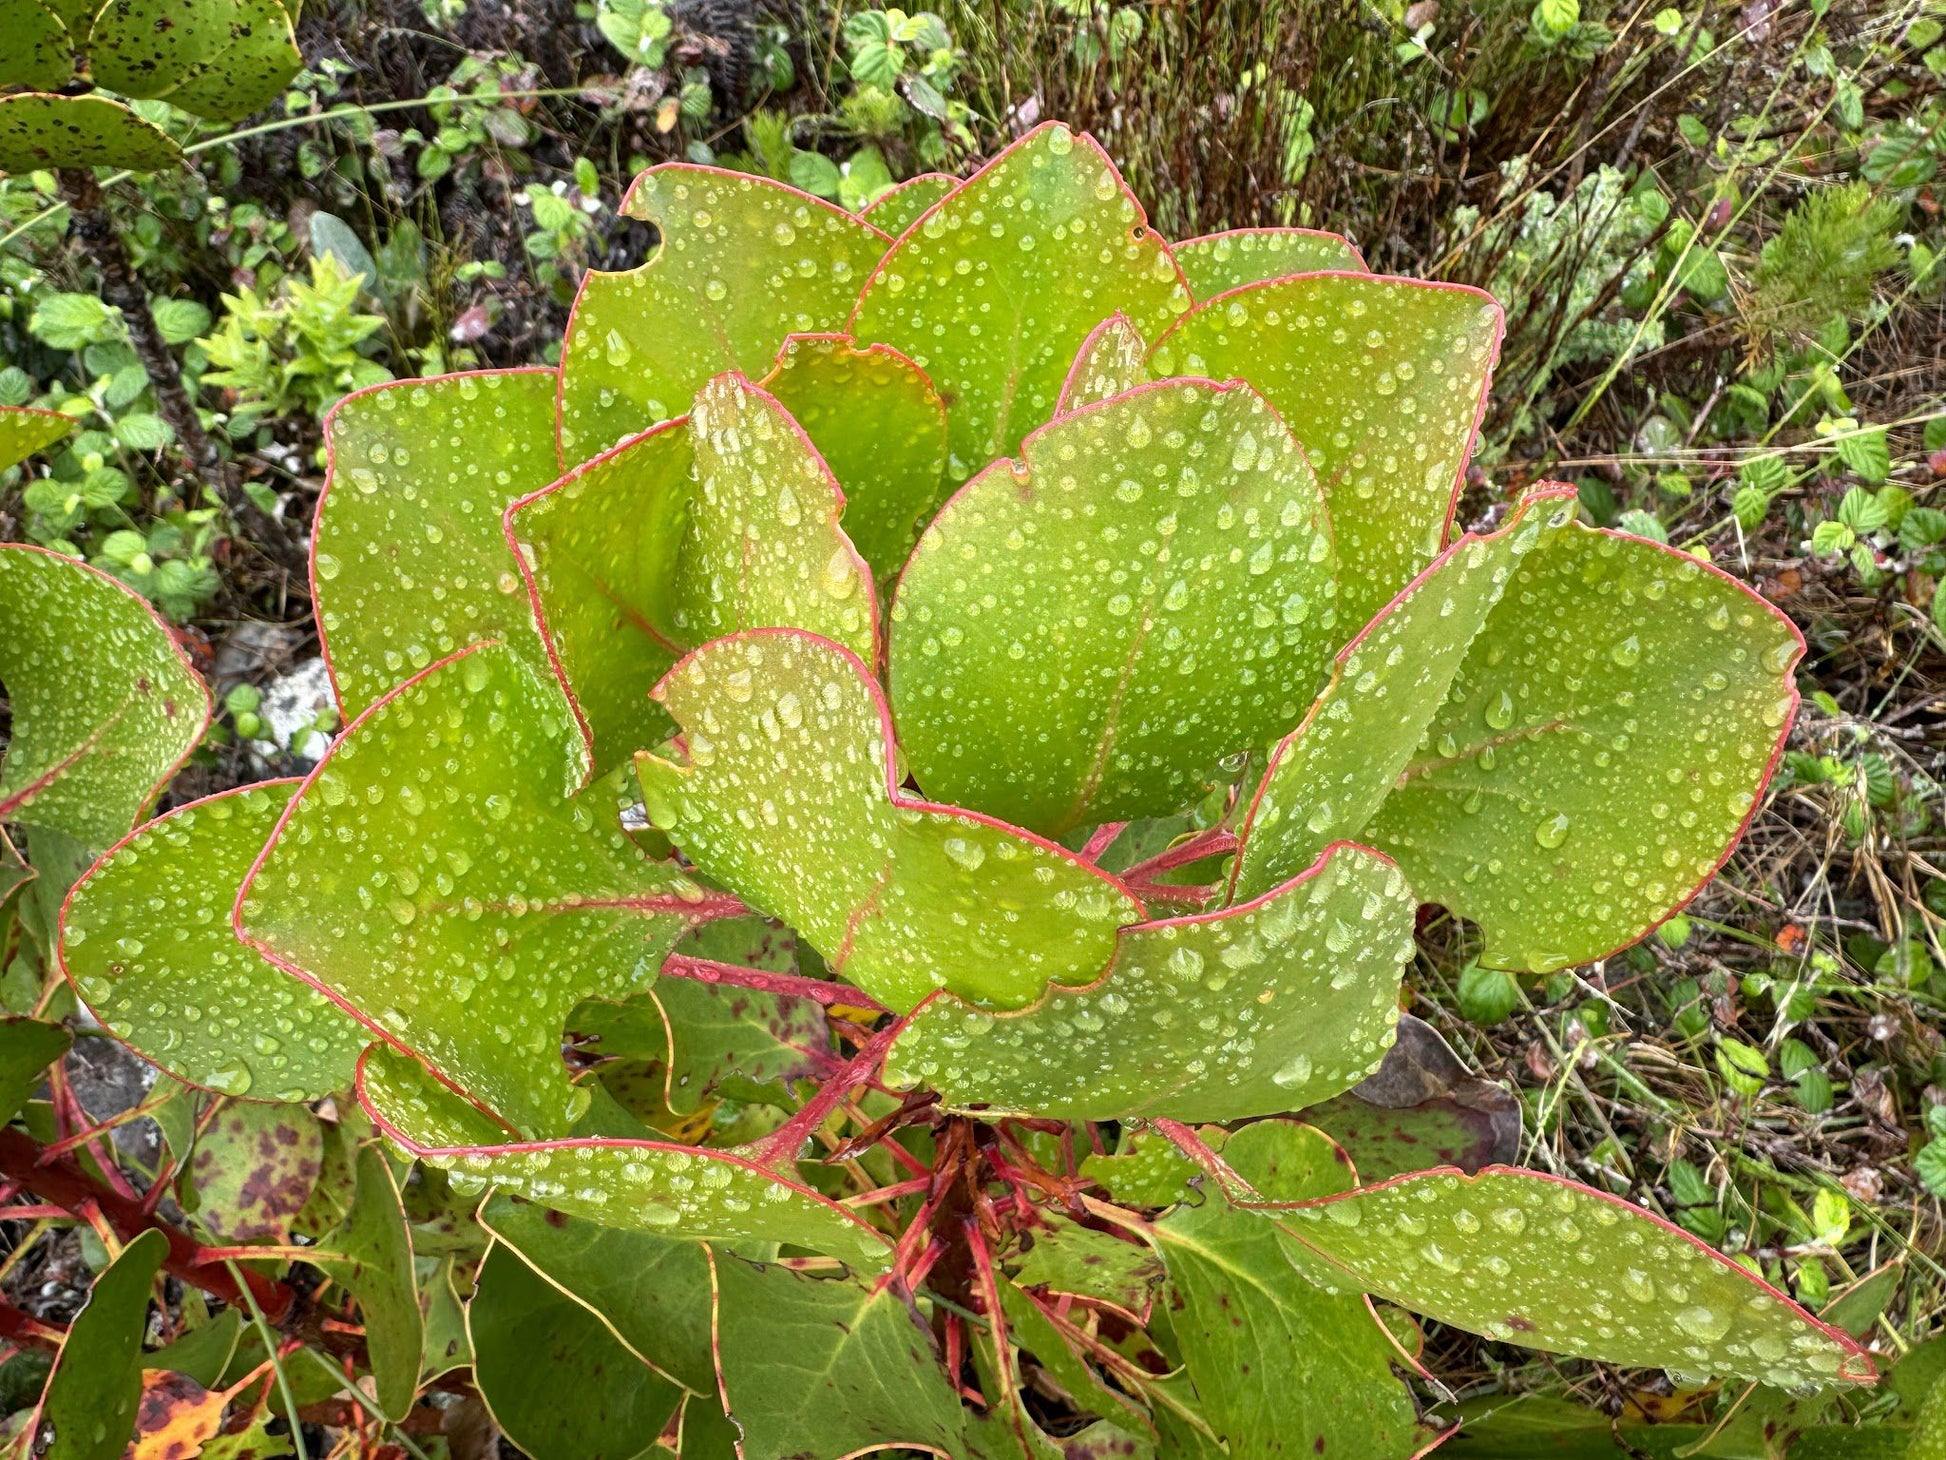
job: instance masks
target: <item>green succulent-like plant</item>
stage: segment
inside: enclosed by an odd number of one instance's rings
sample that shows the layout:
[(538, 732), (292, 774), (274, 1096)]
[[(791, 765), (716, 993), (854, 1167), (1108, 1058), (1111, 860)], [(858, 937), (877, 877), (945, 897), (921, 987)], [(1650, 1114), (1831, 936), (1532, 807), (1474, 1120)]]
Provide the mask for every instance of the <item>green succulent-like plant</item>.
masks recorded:
[[(388, 1165), (337, 1185), (353, 1215), (315, 1265), (359, 1278), (377, 1413), (400, 1419), (418, 1381), (465, 1361), (506, 1434), (540, 1460), (677, 1447), (683, 1456), (846, 1456), (889, 1447), (962, 1456), (1412, 1456), (1443, 1433), (1407, 1382), (1419, 1314), (1515, 1345), (1795, 1389), (1870, 1381), (1866, 1351), (1713, 1249), (1610, 1194), (1511, 1164), (1507, 1104), (1388, 1100), (1367, 1078), (1427, 1058), (1424, 1028), (1393, 1049), (1417, 906), (1433, 901), (1479, 926), (1485, 965), (1543, 972), (1602, 957), (1646, 935), (1712, 876), (1754, 810), (1790, 723), (1800, 640), (1787, 620), (1733, 580), (1669, 546), (1581, 525), (1567, 489), (1531, 492), (1490, 529), (1454, 536), (1453, 514), (1500, 334), (1499, 309), (1478, 290), (1370, 275), (1342, 239), (1277, 229), (1166, 243), (1092, 140), (1049, 124), (961, 183), (921, 179), (857, 217), (769, 180), (674, 164), (645, 173), (628, 204), (662, 239), (641, 269), (587, 277), (557, 370), (486, 372), (374, 387), (335, 409), (312, 551), (318, 622), (348, 728), (314, 773), (181, 806), (119, 841), (67, 899), (58, 953), (79, 994), (112, 1033), (183, 1082), (306, 1123), (300, 1104), (335, 1097), (334, 1139), (412, 1161), (403, 1209)], [(16, 708), (8, 787), (62, 765), (86, 809), (13, 797), (99, 847), (134, 818), (125, 772), (159, 775), (175, 746), (113, 697), (123, 661), (54, 662), (51, 644), (0, 662)], [(61, 575), (118, 605), (84, 570), (8, 548), (0, 584)], [(22, 721), (24, 682), (63, 701), (64, 732), (43, 742)], [(419, 1254), (419, 1303), (397, 1302), (397, 1241)], [(425, 1338), (464, 1299), (466, 1353)]]
[(183, 160), (179, 142), (119, 98), (162, 100), (195, 116), (224, 121), (241, 118), (270, 102), (303, 66), (291, 29), (296, 5), (270, 0), (0, 0), (0, 88), (11, 89), (0, 97), (0, 172), (102, 166), (144, 171), (171, 167)]

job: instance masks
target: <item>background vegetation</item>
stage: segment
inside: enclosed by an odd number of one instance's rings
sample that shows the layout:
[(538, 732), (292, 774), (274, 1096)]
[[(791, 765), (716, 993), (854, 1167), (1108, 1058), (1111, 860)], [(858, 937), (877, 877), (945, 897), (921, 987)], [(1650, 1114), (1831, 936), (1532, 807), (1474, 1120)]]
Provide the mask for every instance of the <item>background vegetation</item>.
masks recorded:
[[(228, 708), (175, 798), (303, 769), (335, 726), (316, 666), (301, 542), (320, 483), (319, 416), (345, 392), (385, 378), (554, 360), (582, 270), (633, 266), (653, 239), (617, 209), (635, 171), (675, 156), (765, 172), (854, 207), (919, 170), (959, 171), (1038, 119), (1062, 117), (1097, 134), (1170, 238), (1253, 224), (1302, 224), (1347, 233), (1375, 269), (1486, 285), (1506, 304), (1509, 336), (1461, 520), (1491, 519), (1520, 487), (1553, 476), (1576, 482), (1588, 517), (1705, 553), (1789, 612), (1806, 634), (1805, 708), (1769, 810), (1691, 913), (1624, 958), (1528, 984), (1472, 966), (1464, 936), (1430, 928), (1411, 1003), (1487, 1076), (1517, 1087), (1528, 1115), (1524, 1161), (1625, 1193), (1760, 1270), (1810, 1304), (1889, 1261), (1903, 1266), (1875, 1338), (1893, 1356), (1933, 1335), (1946, 1308), (1940, 1237), (1946, 1182), (1946, 771), (1946, 370), (1938, 186), (1946, 120), (1946, 6), (1898, 3), (1603, 4), (1201, 0), (955, 0), (925, 14), (824, 0), (312, 0), (297, 27), (307, 67), (270, 109), (226, 131), (151, 101), (140, 109), (188, 144), (188, 167), (103, 181), (84, 199), (44, 172), (0, 177), (0, 403), (61, 410), (84, 427), (50, 463), (14, 471), (0, 490), (0, 535), (74, 551), (140, 590), (174, 621)], [(112, 1127), (124, 1160), (153, 1174), (171, 1099), (108, 1040), (82, 1038), (37, 1117), (65, 1139)], [(1433, 1329), (1434, 1367), (1478, 1391), (1572, 1394), (1613, 1414), (1694, 1418), (1694, 1395)], [(26, 1216), (0, 1223), (0, 1284), (13, 1304), (49, 1324), (72, 1318), (103, 1255), (87, 1229)], [(60, 1014), (67, 1000), (26, 917), (11, 929), (0, 999), (10, 1011)], [(35, 1394), (31, 1348), (0, 1365), (0, 1398)], [(318, 1415), (339, 1447), (364, 1444), (353, 1413)], [(1902, 1402), (1886, 1392), (1848, 1401), (1869, 1418)], [(457, 1424), (437, 1442), (478, 1453)]]

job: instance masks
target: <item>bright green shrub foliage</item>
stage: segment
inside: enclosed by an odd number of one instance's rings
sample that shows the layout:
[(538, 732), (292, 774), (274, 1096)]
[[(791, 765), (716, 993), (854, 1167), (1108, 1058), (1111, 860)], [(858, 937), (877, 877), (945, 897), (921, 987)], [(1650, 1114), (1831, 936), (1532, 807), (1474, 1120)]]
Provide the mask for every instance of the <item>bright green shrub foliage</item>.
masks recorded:
[[(1720, 864), (1760, 796), (1794, 709), (1795, 631), (1754, 594), (1669, 546), (1580, 525), (1571, 490), (1536, 491), (1491, 530), (1455, 538), (1450, 526), (1501, 323), (1477, 290), (1368, 275), (1347, 244), (1311, 233), (1222, 235), (1171, 250), (1090, 139), (1047, 125), (956, 188), (928, 187), (894, 238), (780, 183), (681, 165), (651, 170), (632, 196), (664, 240), (640, 270), (588, 277), (560, 369), (384, 384), (338, 407), (315, 539), (316, 605), (348, 728), (310, 778), (229, 793), (164, 816), (102, 859), (72, 895), (61, 952), (77, 989), (113, 1032), (180, 1078), (259, 1101), (331, 1094), (420, 1172), (406, 1192), (428, 1287), (425, 1324), (467, 1296), (475, 1378), (512, 1439), (543, 1460), (679, 1433), (682, 1455), (841, 1456), (897, 1446), (972, 1457), (1062, 1454), (1022, 1401), (1029, 1362), (1073, 1401), (1066, 1454), (1401, 1457), (1434, 1439), (1365, 1295), (1517, 1345), (1795, 1388), (1870, 1379), (1859, 1347), (1688, 1235), (1603, 1193), (1518, 1168), (1414, 1170), (1386, 1109), (1348, 1095), (1392, 1045), (1417, 905), (1438, 901), (1484, 930), (1483, 967), (1547, 972), (1628, 946), (1682, 906)], [(379, 1234), (395, 1207), (373, 1173), (324, 1267), (358, 1274), (381, 1406), (397, 1414), (411, 1333)], [(106, 847), (169, 766), (165, 759), (101, 761), (104, 810), (72, 832)], [(51, 671), (76, 725), (114, 719), (90, 677), (31, 655), (3, 665), (18, 716)], [(9, 548), (0, 572), (38, 573), (92, 601), (119, 590), (62, 561)], [(1104, 1302), (1177, 1372), (1163, 1379), (1091, 1336)], [(1362, 1142), (1397, 1176), (1360, 1186)], [(1350, 1146), (1303, 1123), (1327, 1101)]]

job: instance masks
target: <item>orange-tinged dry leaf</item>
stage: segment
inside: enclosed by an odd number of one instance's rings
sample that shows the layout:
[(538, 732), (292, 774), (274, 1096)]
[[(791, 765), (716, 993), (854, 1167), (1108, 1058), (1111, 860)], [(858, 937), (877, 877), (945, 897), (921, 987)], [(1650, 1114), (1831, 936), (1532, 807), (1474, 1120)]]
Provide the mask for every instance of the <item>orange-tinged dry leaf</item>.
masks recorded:
[(142, 1373), (142, 1393), (137, 1414), (135, 1435), (123, 1460), (192, 1460), (219, 1431), (233, 1391), (210, 1391), (188, 1376), (164, 1370), (145, 1369)]

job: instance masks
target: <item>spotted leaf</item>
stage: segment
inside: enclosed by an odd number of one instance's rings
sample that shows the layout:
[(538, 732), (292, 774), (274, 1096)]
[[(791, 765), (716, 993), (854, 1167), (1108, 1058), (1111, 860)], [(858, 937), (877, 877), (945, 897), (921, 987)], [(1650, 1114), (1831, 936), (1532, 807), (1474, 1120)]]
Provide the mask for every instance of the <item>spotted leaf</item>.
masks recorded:
[(680, 663), (654, 692), (686, 731), (686, 761), (646, 754), (636, 763), (649, 815), (703, 871), (764, 912), (781, 919), (822, 954), (832, 971), (891, 1007), (905, 1011), (942, 986), (982, 1005), (1017, 1008), (1050, 983), (1084, 983), (1100, 973), (1113, 953), (1116, 927), (1140, 918), (1140, 906), (1121, 884), (1050, 844), (976, 814), (911, 798), (898, 787), (889, 714), (865, 666), (835, 643), (783, 630), (739, 635), (710, 643)]
[(184, 156), (176, 140), (120, 102), (98, 95), (69, 96), (26, 91), (0, 98), (0, 171), (22, 174), (41, 169), (109, 167), (138, 171), (154, 171), (176, 167)]
[(1368, 272), (1361, 254), (1341, 235), (1300, 228), (1247, 228), (1201, 236), (1173, 244), (1173, 252), (1195, 299), (1200, 303), (1237, 287), (1298, 274), (1325, 271)]
[(1536, 1172), (1492, 1166), (1469, 1178), (1454, 1170), (1432, 1171), (1290, 1208), (1263, 1211), (1298, 1245), (1292, 1259), (1314, 1279), (1360, 1289), (1442, 1322), (1545, 1351), (1604, 1359), (1613, 1364), (1746, 1378), (1784, 1387), (1872, 1381), (1872, 1360), (1847, 1334), (1816, 1321), (1780, 1293), (1699, 1240), (1606, 1193)]
[[(1246, 832), (1239, 892), (1272, 878), (1293, 836), (1301, 846), (1321, 820), (1331, 835), (1354, 836), (1396, 858), (1418, 894), (1480, 924), (1492, 966), (1545, 971), (1603, 956), (1636, 940), (1689, 899), (1726, 856), (1762, 792), (1797, 703), (1791, 673), (1803, 644), (1788, 619), (1729, 577), (1663, 545), (1569, 522), (1569, 497), (1548, 498), (1498, 541), (1463, 543), (1345, 656), (1334, 690), (1276, 756)], [(1253, 851), (1269, 802), (1271, 854)], [(1401, 726), (1413, 724), (1418, 745), (1401, 759)], [(1304, 750), (1306, 734), (1333, 726), (1315, 754)]]
[(318, 1119), (302, 1106), (230, 1102), (201, 1127), (187, 1173), (183, 1179), (184, 1205), (199, 1225), (227, 1244), (266, 1240), (288, 1243), (290, 1223), (308, 1203), (322, 1168), (324, 1142)]
[(643, 265), (627, 273), (590, 272), (585, 276), (563, 347), (559, 421), (562, 460), (582, 460), (658, 422), (680, 415), (709, 378), (733, 370), (755, 378), (766, 370), (787, 335), (840, 329), (866, 276), (890, 242), (888, 235), (826, 202), (765, 178), (686, 164), (664, 164), (641, 174), (626, 197), (623, 212), (656, 225), (662, 240)]
[(377, 386), (345, 398), (325, 418), (328, 473), (315, 524), (312, 564), (321, 641), (346, 717), (358, 715), (393, 687), (433, 662), (482, 639), (502, 639), (545, 670), (546, 662), (515, 559), (501, 530), (501, 515), (513, 500), (540, 489), (557, 477), (553, 432), (556, 373), (548, 369), (479, 372)]
[(85, 1003), (114, 1035), (177, 1078), (228, 1094), (304, 1102), (349, 1089), (356, 1057), (372, 1036), (324, 995), (275, 966), (237, 939), (228, 919), (238, 889), (299, 783), (280, 781), (233, 790), (177, 809), (143, 827), (108, 853), (78, 882), (64, 909), (59, 947), (63, 967)]
[(1268, 741), (1298, 716), (1331, 651), (1336, 565), (1324, 506), (1305, 454), (1260, 396), (1247, 387), (1166, 380), (1059, 418), (1023, 443), (1023, 465), (1000, 461), (970, 481), (935, 518), (901, 580), (893, 612), (891, 680), (902, 745), (918, 783), (931, 795), (1055, 836), (1081, 825), (1166, 815), (1199, 799), (1216, 779), (1219, 760)]
[(237, 929), (251, 945), (334, 1000), (377, 1037), (421, 1056), (448, 1081), (520, 1131), (559, 1132), (585, 1108), (588, 1094), (569, 1085), (558, 1048), (567, 1013), (584, 997), (625, 995), (646, 985), (688, 922), (704, 914), (704, 893), (679, 875), (646, 859), (596, 807), (567, 799), (580, 765), (554, 694), (510, 649), (485, 643), (441, 662), (380, 701), (345, 732), (293, 799), (238, 897)]
[(103, 848), (125, 835), (199, 741), (209, 716), (210, 695), (162, 620), (134, 592), (92, 568), (39, 547), (0, 544), (0, 678), (11, 704), (11, 735), (0, 770), (0, 820), (48, 828), (91, 848)]
[(1189, 297), (1166, 245), (1148, 228), (1141, 208), (1094, 140), (1051, 122), (1026, 135), (937, 204), (900, 238), (869, 275), (849, 327), (859, 341), (892, 344), (927, 372), (949, 402), (950, 479), (962, 482), (987, 461), (1015, 450), (1024, 435), (1052, 415), (1068, 366), (1094, 326), (1119, 310), (1151, 340), (1188, 307)]
[(69, 82), (74, 70), (74, 43), (60, 16), (38, 0), (14, 0), (0, 9), (0, 85), (56, 90)]
[(1502, 326), (1502, 312), (1489, 296), (1475, 289), (1403, 279), (1339, 274), (1312, 274), (1249, 285), (1202, 303), (1155, 343), (1150, 366), (1159, 373), (1243, 378), (1262, 391), (1309, 452), (1328, 499), (1340, 560), (1349, 566), (1339, 604), (1341, 637), (1348, 637), (1441, 549), (1486, 396)]
[(1311, 871), (1254, 903), (1220, 912), (1123, 928), (1113, 965), (1099, 982), (1082, 989), (1052, 988), (1031, 1008), (995, 1015), (942, 994), (923, 1007), (893, 1047), (887, 1081), (938, 1089), (948, 1107), (1076, 1120), (1164, 1116), (1187, 1120), (1227, 1121), (1298, 1108), (1352, 1087), (1379, 1062), (1392, 1037), (1401, 972), (1410, 955), (1414, 901), (1395, 867), (1362, 848), (1343, 846), (1327, 854)]
[(601, 1225), (677, 1238), (745, 1242), (787, 1242), (875, 1269), (890, 1257), (886, 1240), (847, 1209), (817, 1194), (787, 1168), (790, 1154), (752, 1148), (705, 1148), (658, 1140), (591, 1137), (508, 1143), (492, 1123), (454, 1096), (417, 1062), (380, 1046), (364, 1058), (358, 1089), (361, 1100), (384, 1134), (407, 1153), (476, 1187), (487, 1184), (544, 1207)]
[(194, 114), (224, 121), (236, 120), (273, 101), (304, 63), (293, 36), (291, 18), (279, 0), (109, 0), (94, 17), (88, 46), (91, 73), (96, 84), (133, 98), (164, 98)]

